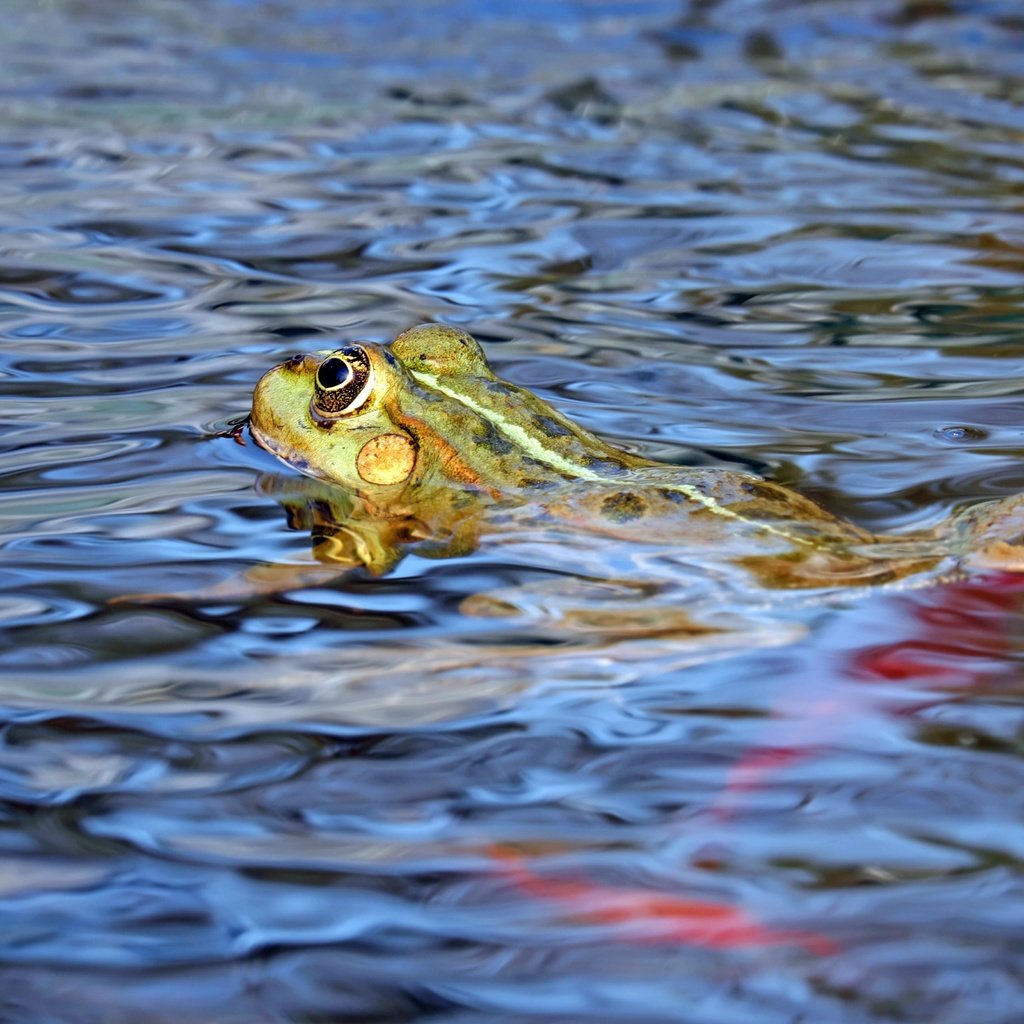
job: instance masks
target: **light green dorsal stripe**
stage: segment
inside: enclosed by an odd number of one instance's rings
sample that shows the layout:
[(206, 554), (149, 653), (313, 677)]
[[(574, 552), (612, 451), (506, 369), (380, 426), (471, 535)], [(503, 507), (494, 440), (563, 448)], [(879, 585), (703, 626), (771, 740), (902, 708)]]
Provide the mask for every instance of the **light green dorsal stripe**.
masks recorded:
[(542, 442), (518, 424), (506, 420), (495, 410), (479, 403), (464, 393), (453, 390), (441, 382), (436, 376), (413, 370), (412, 375), (420, 383), (453, 399), (471, 410), (495, 426), (505, 437), (530, 456), (571, 477), (596, 481), (606, 481), (606, 478), (545, 447)]
[[(542, 442), (518, 424), (505, 419), (495, 410), (476, 401), (468, 395), (448, 387), (437, 376), (411, 369), (412, 376), (420, 383), (462, 404), (493, 425), (509, 440), (532, 457), (569, 477), (621, 486), (623, 481), (597, 473), (544, 446)], [(793, 543), (816, 546), (812, 540), (792, 535), (768, 524), (748, 519), (739, 513), (725, 507), (692, 485), (678, 483), (666, 484), (658, 483), (659, 488), (676, 491), (714, 514), (751, 523), (768, 532), (784, 538)]]

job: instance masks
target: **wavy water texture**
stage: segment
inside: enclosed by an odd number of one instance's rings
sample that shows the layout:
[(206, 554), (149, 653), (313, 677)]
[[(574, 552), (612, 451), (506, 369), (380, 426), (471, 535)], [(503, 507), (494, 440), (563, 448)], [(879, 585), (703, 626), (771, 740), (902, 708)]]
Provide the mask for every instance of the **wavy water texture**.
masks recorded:
[(1015, 1022), (1021, 1019), (1023, 592), (1013, 576), (780, 605), (766, 596), (733, 608), (722, 580), (657, 547), (597, 547), (570, 536), (514, 535), (444, 561), (411, 556), (383, 579), (356, 574), (235, 600), (131, 600), (131, 594), (209, 594), (265, 563), (308, 564), (310, 537), (286, 516), (290, 479), (264, 452), (231, 439), (260, 372), (290, 354), (357, 337), (384, 340), (415, 322), (437, 319), (473, 330), (503, 374), (628, 449), (673, 462), (765, 471), (877, 531), (932, 525), (961, 503), (1023, 491), (1024, 279), (1024, 24), (1017, 0), (643, 0), (163, 2), (56, 1), (0, 7), (0, 628), (0, 1020), (153, 1024), (308, 1021), (583, 1022)]

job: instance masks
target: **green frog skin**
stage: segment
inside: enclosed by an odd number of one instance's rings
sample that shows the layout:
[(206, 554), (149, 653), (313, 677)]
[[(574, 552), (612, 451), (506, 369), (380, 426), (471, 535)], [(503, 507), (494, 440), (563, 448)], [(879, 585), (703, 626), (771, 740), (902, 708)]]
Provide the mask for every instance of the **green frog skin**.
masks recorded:
[(730, 470), (668, 466), (624, 452), (577, 425), (539, 397), (494, 375), (477, 341), (454, 327), (426, 324), (404, 331), (388, 346), (356, 341), (326, 354), (296, 356), (264, 373), (255, 390), (249, 427), (257, 443), (296, 470), (322, 483), (305, 517), (318, 542), (320, 561), (361, 565), (373, 572), (386, 572), (410, 549), (439, 556), (467, 552), (490, 533), (543, 528), (674, 548), (701, 562), (742, 567), (758, 586), (771, 589), (816, 588), (887, 583), (915, 574), (964, 566), (1015, 571), (1024, 567), (1019, 537), (1024, 524), (1019, 497), (981, 505), (930, 532), (879, 538), (832, 514), (800, 493), (750, 474)]

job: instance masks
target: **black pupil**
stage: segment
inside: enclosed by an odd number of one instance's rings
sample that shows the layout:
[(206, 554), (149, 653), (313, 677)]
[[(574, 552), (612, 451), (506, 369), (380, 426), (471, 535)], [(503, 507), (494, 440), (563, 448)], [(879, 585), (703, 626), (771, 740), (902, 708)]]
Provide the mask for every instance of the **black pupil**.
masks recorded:
[(333, 357), (324, 361), (317, 370), (317, 380), (321, 388), (330, 389), (346, 382), (350, 376), (350, 368), (347, 362), (339, 358)]

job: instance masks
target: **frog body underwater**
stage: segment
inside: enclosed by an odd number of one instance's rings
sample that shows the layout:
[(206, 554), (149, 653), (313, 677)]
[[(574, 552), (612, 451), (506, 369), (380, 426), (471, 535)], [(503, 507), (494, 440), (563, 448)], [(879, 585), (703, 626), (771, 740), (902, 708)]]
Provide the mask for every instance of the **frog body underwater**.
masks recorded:
[(834, 515), (800, 493), (743, 471), (669, 466), (626, 453), (580, 427), (537, 396), (495, 376), (475, 339), (453, 327), (427, 324), (403, 332), (388, 347), (360, 341), (322, 355), (295, 356), (265, 373), (255, 390), (249, 427), (257, 443), (297, 470), (348, 496), (342, 513), (321, 510), (310, 525), (320, 542), (320, 560), (362, 565), (377, 574), (392, 568), (407, 550), (439, 556), (468, 552), (490, 535), (541, 528), (672, 548), (696, 563), (726, 565), (744, 570), (762, 589), (802, 589), (877, 584), (963, 563), (1013, 570), (1024, 567), (1019, 535), (1024, 524), (1021, 498), (989, 503), (932, 531), (897, 537), (878, 537)]

